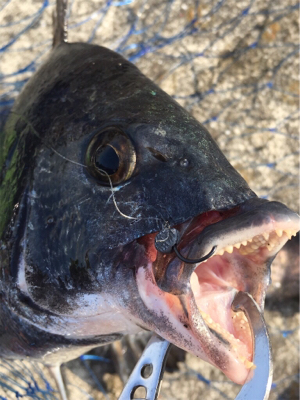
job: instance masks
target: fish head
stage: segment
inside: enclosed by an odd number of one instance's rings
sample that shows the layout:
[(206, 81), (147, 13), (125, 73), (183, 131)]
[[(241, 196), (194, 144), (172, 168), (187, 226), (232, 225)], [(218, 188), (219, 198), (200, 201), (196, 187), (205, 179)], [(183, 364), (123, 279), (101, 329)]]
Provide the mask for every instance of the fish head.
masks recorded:
[[(120, 316), (119, 331), (123, 331), (124, 315), (129, 322), (126, 333), (134, 332), (136, 328), (154, 331), (174, 344), (204, 359), (219, 368), (233, 381), (243, 384), (253, 363), (251, 328), (242, 314), (231, 311), (231, 304), (237, 291), (245, 291), (251, 294), (262, 309), (272, 259), (299, 225), (298, 216), (282, 204), (258, 199), (244, 180), (229, 163), (205, 128), (130, 63), (117, 54), (101, 47), (74, 43), (56, 46), (46, 63), (26, 86), (15, 106), (7, 126), (5, 166), (1, 196), (7, 208), (2, 215), (2, 236), (8, 243), (14, 240), (13, 255), (8, 271), (18, 288), (38, 307), (56, 316), (64, 316), (64, 323), (67, 327), (72, 318), (90, 318), (89, 332), (71, 331), (74, 338), (114, 332), (108, 320), (99, 325), (94, 318), (109, 302), (109, 312)], [(173, 253), (165, 254), (156, 250), (155, 238), (158, 233), (175, 227), (179, 235), (178, 248), (187, 258), (200, 258), (216, 247), (216, 253), (207, 261), (188, 265)]]

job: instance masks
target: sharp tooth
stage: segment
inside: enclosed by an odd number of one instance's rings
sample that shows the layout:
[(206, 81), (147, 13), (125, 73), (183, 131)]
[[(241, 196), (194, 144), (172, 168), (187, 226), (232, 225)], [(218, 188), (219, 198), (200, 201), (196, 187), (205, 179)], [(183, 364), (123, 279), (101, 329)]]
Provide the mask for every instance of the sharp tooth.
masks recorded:
[(253, 238), (253, 242), (260, 242), (262, 238), (260, 237), (262, 236), (258, 235)]
[(227, 246), (225, 250), (229, 253), (231, 254), (233, 251), (233, 246)]
[(291, 239), (292, 235), (292, 231), (288, 230), (285, 231), (285, 232), (289, 239)]
[(276, 234), (280, 237), (282, 237), (283, 231), (281, 230), (276, 230)]
[(236, 247), (238, 249), (240, 249), (241, 245), (241, 243), (238, 243), (233, 246)]
[(247, 241), (243, 241), (242, 244), (245, 246), (247, 246)]
[(263, 233), (262, 235), (267, 242), (269, 238), (269, 233)]
[(252, 243), (251, 248), (255, 250), (259, 249), (259, 246), (258, 246), (254, 244), (253, 245)]
[(250, 368), (253, 366), (253, 363), (247, 360), (246, 361), (245, 359), (244, 364), (246, 367), (247, 368), (249, 369)]
[(253, 239), (253, 238), (247, 240), (249, 241), (247, 242), (251, 243)]
[(248, 247), (245, 248), (243, 248), (240, 250), (240, 254), (245, 255), (249, 254), (251, 252), (251, 248), (250, 251)]
[(217, 254), (219, 255), (223, 255), (224, 253), (224, 249), (220, 250)]

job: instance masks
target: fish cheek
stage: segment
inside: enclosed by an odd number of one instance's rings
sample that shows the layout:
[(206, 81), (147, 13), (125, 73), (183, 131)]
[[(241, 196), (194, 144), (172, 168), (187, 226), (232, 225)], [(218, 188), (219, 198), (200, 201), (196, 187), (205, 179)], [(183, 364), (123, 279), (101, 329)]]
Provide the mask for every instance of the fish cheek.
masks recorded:
[[(32, 189), (30, 195), (30, 211), (27, 222), (25, 246), (27, 278), (31, 280), (31, 291), (42, 290), (47, 287), (47, 293), (56, 290), (65, 294), (75, 289), (81, 290), (84, 286), (89, 287), (93, 278), (89, 276), (90, 273), (86, 263), (87, 259), (86, 254), (89, 247), (85, 235), (86, 228), (81, 211), (74, 200), (70, 186), (74, 186), (74, 180), (70, 179), (67, 170), (69, 166), (64, 166), (63, 174), (57, 174), (51, 159), (43, 155), (37, 164)], [(43, 302), (44, 292), (33, 296)], [(69, 186), (64, 183), (69, 179), (70, 181)], [(79, 187), (77, 195), (81, 195)], [(72, 190), (76, 192), (76, 187)]]
[(28, 291), (29, 295), (33, 302), (44, 309), (62, 314), (67, 314), (71, 312), (71, 308), (68, 302), (68, 298), (65, 283), (58, 279), (56, 283), (49, 282), (49, 276), (40, 269), (41, 268), (31, 264), (27, 266), (25, 273), (25, 277)]

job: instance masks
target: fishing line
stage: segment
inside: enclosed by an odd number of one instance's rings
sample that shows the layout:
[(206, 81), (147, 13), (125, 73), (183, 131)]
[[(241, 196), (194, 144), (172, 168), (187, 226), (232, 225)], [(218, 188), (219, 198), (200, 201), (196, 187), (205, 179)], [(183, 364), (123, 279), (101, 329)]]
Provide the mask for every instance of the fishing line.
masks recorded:
[[(45, 141), (43, 141), (40, 135), (29, 120), (22, 115), (17, 113), (13, 111), (10, 113), (16, 115), (27, 124), (34, 134), (34, 135), (40, 139), (45, 146), (63, 159), (75, 165), (85, 168), (87, 168), (87, 166), (83, 164), (70, 159), (61, 154)], [(122, 217), (133, 220), (143, 220), (141, 219), (148, 220), (153, 219), (157, 221), (158, 220), (157, 216), (156, 218), (151, 217), (143, 218), (144, 217), (139, 218), (128, 215), (127, 215), (121, 211), (117, 203), (114, 192), (115, 190), (113, 186), (112, 181), (109, 175), (105, 170), (99, 169), (99, 171), (107, 176), (110, 186), (111, 194), (113, 202), (114, 205), (117, 211)], [(163, 219), (162, 217), (162, 221), (164, 221)]]
[[(190, 264), (199, 263), (204, 261), (211, 257), (215, 252), (217, 246), (214, 246), (210, 252), (202, 258), (198, 259), (189, 259), (183, 256), (178, 250), (177, 245), (180, 240), (180, 235), (178, 230), (174, 228), (171, 228), (168, 222), (162, 218), (162, 228), (156, 236), (155, 241), (155, 247), (159, 252), (164, 253), (170, 253), (174, 251), (177, 257), (182, 261)], [(87, 168), (87, 166), (83, 164), (70, 159), (61, 154), (50, 145), (43, 141), (41, 137), (29, 120), (27, 120), (24, 116), (14, 112), (10, 112), (16, 115), (28, 125), (33, 133), (41, 140), (43, 144), (60, 157), (66, 161), (80, 167)], [(137, 221), (154, 219), (158, 223), (160, 219), (151, 217), (143, 218), (144, 217), (139, 218), (128, 215), (122, 212), (119, 207), (116, 200), (114, 192), (115, 190), (113, 186), (112, 181), (109, 175), (105, 170), (99, 169), (100, 172), (104, 174), (107, 178), (109, 182), (113, 203), (118, 213), (124, 218)]]
[(120, 210), (118, 206), (115, 198), (113, 185), (110, 177), (108, 173), (105, 171), (101, 169), (99, 169), (100, 172), (105, 174), (107, 177), (109, 181), (110, 185), (111, 193), (113, 200), (113, 202), (117, 211), (118, 211), (120, 215), (128, 219), (138, 219), (135, 217), (129, 216), (125, 214)]
[(69, 162), (78, 166), (80, 166), (86, 168), (87, 168), (87, 166), (83, 164), (77, 162), (70, 159), (69, 159), (58, 152), (51, 146), (49, 146), (49, 150), (50, 149), (59, 156), (65, 160)]
[[(113, 203), (118, 213), (125, 218), (130, 219), (136, 219), (138, 218), (134, 217), (124, 214), (120, 209), (116, 201), (115, 195), (114, 192), (114, 188), (110, 177), (108, 173), (105, 171), (101, 169), (99, 169), (100, 172), (106, 175), (109, 181), (112, 199), (113, 199)], [(65, 160), (78, 166), (80, 166), (86, 168), (87, 168), (87, 166), (83, 164), (79, 163), (69, 159), (61, 154), (52, 147), (50, 145), (50, 149)]]
[[(116, 190), (113, 186), (112, 181), (109, 175), (106, 171), (103, 170), (98, 168), (100, 172), (107, 176), (110, 186), (111, 194), (114, 205), (118, 213), (125, 218), (133, 220), (146, 220), (153, 219), (157, 220), (157, 218), (150, 217), (144, 218), (143, 217), (139, 218), (128, 215), (127, 215), (121, 211), (118, 205), (116, 200), (114, 191)], [(74, 161), (64, 156), (57, 151), (51, 146), (48, 147), (53, 151), (59, 156), (63, 158), (64, 160), (69, 161), (69, 162), (82, 167), (87, 168), (87, 166), (83, 164)]]

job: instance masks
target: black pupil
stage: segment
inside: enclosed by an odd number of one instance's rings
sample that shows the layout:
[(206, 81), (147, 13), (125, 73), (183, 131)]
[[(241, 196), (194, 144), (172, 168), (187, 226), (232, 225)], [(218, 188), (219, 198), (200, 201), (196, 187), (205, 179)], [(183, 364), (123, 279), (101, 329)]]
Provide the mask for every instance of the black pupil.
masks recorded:
[(97, 168), (101, 170), (104, 170), (108, 175), (112, 175), (117, 172), (117, 171), (119, 167), (119, 158), (116, 152), (111, 146), (107, 145), (98, 149), (95, 158), (95, 163)]

